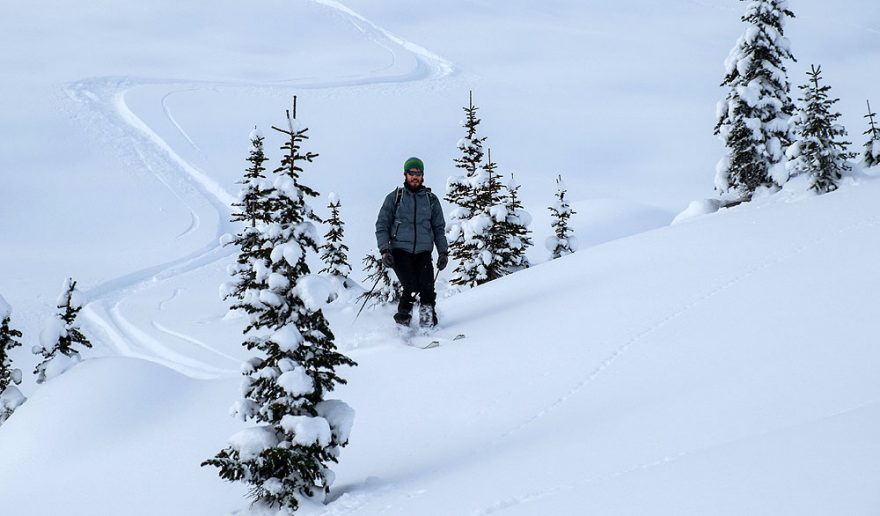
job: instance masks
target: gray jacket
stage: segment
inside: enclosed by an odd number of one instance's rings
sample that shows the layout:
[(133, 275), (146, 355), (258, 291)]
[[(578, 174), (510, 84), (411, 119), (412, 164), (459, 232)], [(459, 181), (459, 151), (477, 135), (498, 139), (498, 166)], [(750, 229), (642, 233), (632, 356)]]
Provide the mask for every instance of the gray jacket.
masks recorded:
[[(376, 238), (379, 249), (400, 249), (414, 254), (432, 251), (435, 244), (440, 254), (448, 251), (448, 244), (445, 235), (445, 222), (439, 198), (423, 185), (415, 192), (410, 191), (406, 186), (402, 186), (387, 195), (379, 212), (376, 224)], [(395, 208), (398, 190), (400, 190), (400, 200)]]

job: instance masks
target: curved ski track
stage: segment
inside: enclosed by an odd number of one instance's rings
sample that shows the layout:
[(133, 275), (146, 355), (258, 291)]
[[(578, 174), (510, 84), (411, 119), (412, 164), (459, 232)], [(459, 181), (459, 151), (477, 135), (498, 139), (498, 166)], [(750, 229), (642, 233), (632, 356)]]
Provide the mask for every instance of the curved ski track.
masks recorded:
[[(261, 84), (165, 81), (140, 79), (129, 77), (98, 77), (70, 83), (65, 88), (66, 93), (99, 128), (113, 139), (125, 154), (156, 177), (190, 211), (190, 226), (174, 238), (179, 239), (200, 229), (204, 215), (217, 216), (217, 231), (213, 238), (200, 248), (174, 260), (128, 274), (105, 282), (83, 293), (86, 304), (83, 310), (88, 322), (106, 336), (106, 345), (121, 354), (154, 361), (197, 379), (238, 374), (238, 363), (234, 359), (189, 336), (174, 332), (151, 321), (152, 328), (176, 340), (177, 345), (195, 346), (200, 353), (211, 352), (229, 361), (229, 369), (222, 369), (170, 348), (164, 339), (156, 339), (126, 318), (121, 307), (125, 301), (164, 281), (198, 270), (230, 255), (232, 250), (219, 245), (219, 237), (233, 230), (228, 222), (234, 197), (207, 174), (187, 161), (129, 108), (125, 101), (126, 92), (136, 87), (150, 85), (168, 86), (171, 90), (161, 98), (164, 116), (197, 153), (203, 153), (173, 116), (166, 101), (176, 93), (223, 87), (236, 87), (324, 89), (373, 84), (410, 82), (441, 79), (454, 73), (454, 67), (447, 60), (380, 27), (338, 2), (331, 0), (309, 0), (342, 15), (371, 42), (388, 51), (391, 56), (391, 64), (370, 74), (325, 81), (291, 79)], [(381, 75), (382, 71), (393, 67), (406, 54), (414, 56), (417, 64), (410, 72)]]

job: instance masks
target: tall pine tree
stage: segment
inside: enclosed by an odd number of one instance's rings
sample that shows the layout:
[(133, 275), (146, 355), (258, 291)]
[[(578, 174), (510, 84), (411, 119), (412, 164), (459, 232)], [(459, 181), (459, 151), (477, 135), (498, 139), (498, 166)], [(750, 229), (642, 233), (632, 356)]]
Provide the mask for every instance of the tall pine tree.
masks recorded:
[(577, 250), (577, 239), (574, 237), (572, 228), (569, 225), (569, 221), (572, 215), (576, 213), (570, 206), (565, 198), (567, 191), (560, 174), (556, 179), (557, 185), (556, 202), (549, 209), (553, 218), (552, 225), (554, 234), (547, 239), (546, 246), (551, 253), (551, 259), (556, 259), (574, 252)]
[(22, 333), (10, 326), (12, 310), (4, 298), (0, 295), (0, 425), (2, 425), (25, 400), (24, 396), (16, 386), (22, 382), (22, 371), (12, 367), (12, 360), (9, 353), (11, 349), (21, 346), (20, 340)]
[(32, 350), (34, 354), (42, 356), (43, 360), (35, 367), (34, 372), (37, 376), (36, 383), (42, 383), (63, 373), (81, 361), (80, 351), (79, 347), (92, 348), (91, 343), (82, 332), (77, 324), (76, 319), (82, 307), (76, 288), (77, 282), (71, 278), (67, 278), (63, 285), (63, 290), (57, 302), (58, 313), (48, 323), (40, 337), (41, 344), (36, 346)]
[(324, 236), (325, 243), (322, 247), (322, 259), (325, 266), (320, 272), (342, 279), (344, 286), (349, 287), (348, 277), (351, 273), (351, 267), (348, 263), (348, 247), (344, 242), (344, 222), (340, 216), (341, 204), (339, 198), (335, 193), (331, 192), (328, 197), (328, 207), (331, 211), (331, 216), (326, 222), (329, 226), (329, 230)]
[(868, 135), (868, 140), (864, 145), (863, 158), (863, 162), (866, 167), (872, 167), (880, 163), (880, 127), (875, 126), (874, 117), (877, 115), (871, 111), (870, 104), (867, 100), (868, 114), (864, 117), (869, 119), (869, 128), (863, 134)]
[(851, 169), (847, 160), (856, 156), (846, 150), (850, 143), (841, 139), (847, 134), (843, 127), (834, 123), (841, 115), (832, 111), (832, 105), (840, 100), (829, 98), (830, 85), (819, 86), (821, 68), (811, 65), (811, 71), (807, 72), (809, 79), (808, 83), (798, 87), (803, 91), (803, 97), (799, 99), (801, 103), (796, 114), (792, 119), (797, 139), (786, 152), (789, 159), (787, 166), (792, 176), (803, 174), (809, 175), (811, 188), (821, 194), (836, 190), (843, 173)]
[(231, 436), (228, 447), (202, 464), (218, 467), (220, 476), (229, 481), (244, 481), (250, 485), (250, 495), (255, 505), (293, 513), (303, 499), (323, 499), (334, 479), (329, 463), (336, 462), (342, 447), (347, 444), (354, 413), (344, 402), (324, 399), (337, 385), (347, 383), (335, 372), (338, 367), (357, 365), (336, 350), (333, 334), (321, 310), (308, 307), (297, 288), (301, 279), (310, 273), (306, 258), (308, 252), (318, 253), (315, 221), (319, 220), (305, 200), (319, 194), (299, 181), (303, 164), (312, 162), (317, 154), (301, 151), (301, 143), (308, 138), (307, 129), (297, 126), (295, 97), (293, 115), (287, 114), (288, 129), (273, 128), (286, 136), (282, 165), (273, 171), (275, 178), (271, 200), (271, 222), (260, 227), (262, 243), (270, 249), (268, 263), (261, 259), (252, 262), (257, 277), (265, 280), (264, 288), (253, 298), (261, 304), (252, 313), (244, 346), (259, 353), (243, 364), (242, 398), (233, 406), (233, 415), (257, 425)]
[(725, 62), (726, 72), (722, 85), (729, 88), (726, 98), (718, 104), (715, 132), (725, 145), (725, 156), (718, 162), (715, 185), (719, 193), (737, 200), (748, 200), (758, 187), (778, 187), (786, 182), (785, 150), (792, 140), (788, 122), (794, 110), (785, 63), (794, 59), (784, 29), (787, 18), (795, 16), (787, 7), (787, 0), (742, 0), (747, 2), (746, 12), (741, 19), (748, 25), (744, 34), (739, 38)]

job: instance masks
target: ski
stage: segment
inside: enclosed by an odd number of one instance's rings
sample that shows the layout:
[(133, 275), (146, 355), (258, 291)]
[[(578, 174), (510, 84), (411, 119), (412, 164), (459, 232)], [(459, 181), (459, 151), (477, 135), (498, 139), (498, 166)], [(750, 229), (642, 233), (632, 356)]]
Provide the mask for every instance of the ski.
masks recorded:
[(457, 334), (451, 337), (446, 337), (429, 334), (427, 335), (414, 335), (407, 342), (408, 345), (420, 349), (431, 349), (436, 348), (443, 344), (466, 339), (466, 334)]

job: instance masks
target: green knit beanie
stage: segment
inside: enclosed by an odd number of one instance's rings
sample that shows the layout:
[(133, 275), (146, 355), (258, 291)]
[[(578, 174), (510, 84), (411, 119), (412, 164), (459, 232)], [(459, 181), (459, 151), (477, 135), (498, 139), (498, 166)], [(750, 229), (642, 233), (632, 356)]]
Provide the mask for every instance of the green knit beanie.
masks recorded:
[(404, 172), (415, 168), (424, 173), (424, 166), (423, 161), (416, 157), (411, 157), (405, 161), (404, 166)]

